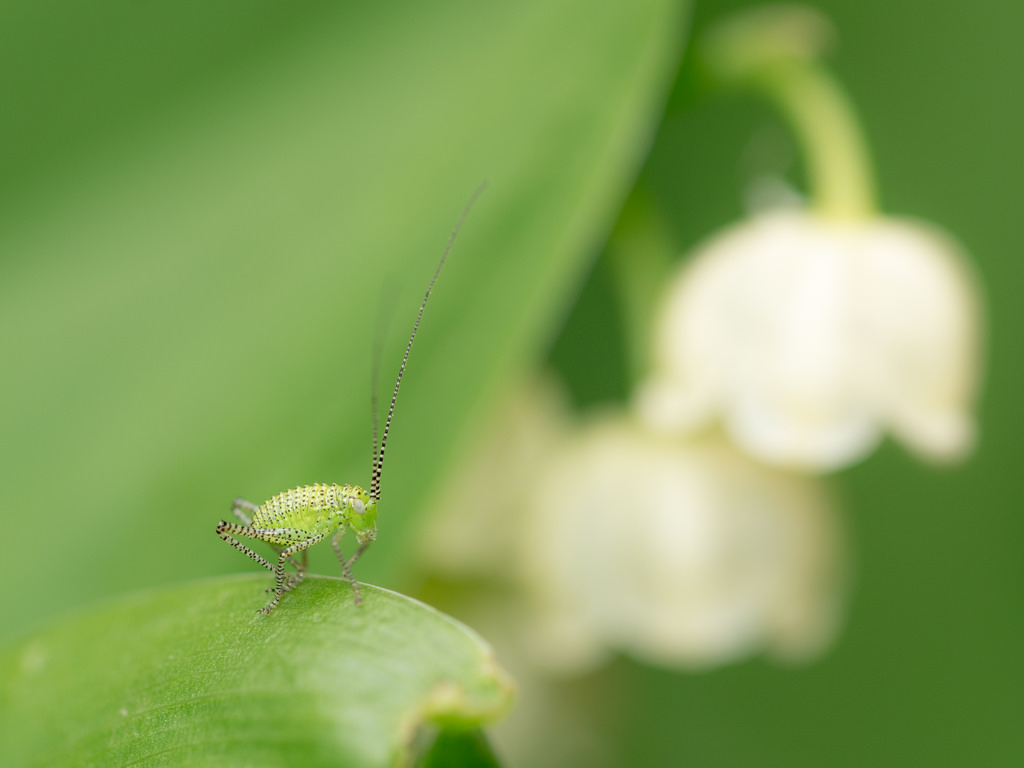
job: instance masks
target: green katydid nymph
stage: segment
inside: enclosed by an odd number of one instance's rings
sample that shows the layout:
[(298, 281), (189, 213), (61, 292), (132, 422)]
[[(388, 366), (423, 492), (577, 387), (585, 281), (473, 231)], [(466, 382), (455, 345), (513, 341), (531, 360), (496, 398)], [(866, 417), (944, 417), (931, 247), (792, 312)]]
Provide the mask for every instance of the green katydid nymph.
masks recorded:
[[(372, 392), (373, 441), (370, 491), (355, 485), (320, 484), (307, 485), (279, 493), (260, 506), (240, 498), (234, 501), (233, 511), (242, 524), (220, 521), (215, 530), (219, 537), (276, 575), (276, 584), (270, 601), (261, 611), (267, 615), (277, 606), (283, 594), (298, 585), (304, 579), (309, 548), (329, 537), (341, 565), (343, 577), (353, 585), (355, 604), (361, 604), (359, 584), (352, 576), (352, 565), (376, 537), (376, 521), (381, 488), (380, 482), (386, 444), (399, 390), (409, 357), (428, 299), (460, 229), (474, 203), (487, 184), (483, 184), (471, 197), (450, 237), (424, 296), (399, 369), (382, 435), (378, 444), (376, 383)], [(275, 564), (233, 537), (242, 536), (270, 544), (277, 554)], [(352, 530), (357, 542), (356, 552), (346, 559), (340, 547), (340, 541), (347, 528)], [(295, 574), (286, 574), (285, 567), (289, 563), (295, 566)], [(301, 554), (299, 562), (293, 558)]]

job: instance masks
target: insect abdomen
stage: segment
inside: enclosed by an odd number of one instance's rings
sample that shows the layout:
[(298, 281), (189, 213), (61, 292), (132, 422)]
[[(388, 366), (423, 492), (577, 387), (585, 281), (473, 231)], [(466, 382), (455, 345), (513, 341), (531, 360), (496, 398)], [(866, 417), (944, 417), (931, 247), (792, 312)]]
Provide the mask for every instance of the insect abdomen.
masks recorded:
[(318, 511), (337, 510), (345, 506), (350, 495), (349, 486), (339, 486), (335, 484), (321, 484), (317, 483), (282, 492), (268, 500), (253, 514), (252, 527), (259, 528), (289, 527), (298, 512), (306, 510)]

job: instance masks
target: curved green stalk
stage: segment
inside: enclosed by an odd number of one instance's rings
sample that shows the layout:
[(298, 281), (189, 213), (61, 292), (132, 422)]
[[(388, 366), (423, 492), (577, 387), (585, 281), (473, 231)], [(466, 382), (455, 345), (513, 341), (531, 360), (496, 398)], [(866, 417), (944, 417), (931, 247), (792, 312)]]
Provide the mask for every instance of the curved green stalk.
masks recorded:
[(745, 88), (763, 94), (784, 115), (795, 133), (806, 160), (810, 195), (817, 213), (833, 219), (854, 220), (872, 215), (876, 208), (876, 193), (868, 148), (852, 105), (840, 85), (817, 61), (831, 37), (831, 28), (826, 19), (811, 9), (799, 6), (778, 6), (741, 12), (715, 25), (704, 35), (700, 49), (709, 74), (722, 85)]
[(760, 79), (765, 92), (784, 115), (796, 134), (807, 164), (810, 193), (815, 209), (821, 214), (830, 218), (850, 220), (868, 217), (875, 212), (875, 187), (867, 146), (850, 102), (833, 77), (821, 68), (809, 65), (801, 66), (778, 66)]

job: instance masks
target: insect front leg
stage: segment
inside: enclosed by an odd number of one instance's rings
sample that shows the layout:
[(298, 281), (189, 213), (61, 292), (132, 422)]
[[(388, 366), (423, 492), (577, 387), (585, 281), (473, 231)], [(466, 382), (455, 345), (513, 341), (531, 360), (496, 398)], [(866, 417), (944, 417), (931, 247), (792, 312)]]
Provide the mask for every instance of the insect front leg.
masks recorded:
[[(291, 545), (282, 550), (279, 556), (275, 570), (277, 582), (274, 596), (268, 604), (260, 611), (269, 615), (278, 603), (285, 590), (286, 578), (284, 568), (286, 563), (290, 560), (291, 556), (299, 552), (303, 552), (311, 546), (323, 540), (326, 534), (322, 533), (307, 539)], [(292, 531), (296, 529), (270, 529), (274, 530), (288, 530)]]
[(355, 554), (349, 559), (345, 558), (340, 546), (340, 540), (345, 531), (344, 527), (340, 528), (331, 541), (332, 547), (342, 567), (343, 578), (347, 580), (353, 586), (354, 601), (357, 606), (361, 604), (361, 592), (359, 583), (355, 580), (352, 572), (351, 567), (355, 560), (365, 549), (367, 545), (361, 545)]
[(360, 544), (355, 552), (344, 565), (345, 569), (351, 570), (351, 567), (354, 563), (365, 551), (371, 542), (366, 542), (361, 544)]
[(345, 532), (345, 528), (342, 526), (332, 538), (331, 543), (333, 549), (342, 567), (343, 577), (353, 586), (355, 605), (361, 605), (361, 596), (359, 586), (353, 577), (351, 570), (350, 565), (346, 560), (340, 546), (340, 541)]
[(348, 573), (348, 577), (353, 586), (355, 594), (355, 600), (357, 605), (361, 605), (361, 597), (358, 583), (352, 576), (352, 566), (357, 559), (362, 555), (369, 546), (369, 542), (365, 542), (360, 544), (355, 552), (347, 561), (343, 562), (343, 573)]

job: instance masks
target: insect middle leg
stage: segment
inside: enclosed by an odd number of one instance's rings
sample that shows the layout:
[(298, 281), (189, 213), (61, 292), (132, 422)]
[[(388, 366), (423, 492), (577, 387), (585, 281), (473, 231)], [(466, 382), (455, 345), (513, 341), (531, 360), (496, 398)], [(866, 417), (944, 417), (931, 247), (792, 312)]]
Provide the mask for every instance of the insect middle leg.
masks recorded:
[(274, 596), (268, 604), (260, 611), (269, 615), (276, 606), (285, 591), (286, 576), (284, 570), (285, 565), (292, 555), (306, 550), (323, 539), (326, 534), (322, 533), (291, 545), (281, 551), (275, 570), (277, 582)]
[[(308, 566), (308, 550), (303, 550), (302, 553), (301, 561), (297, 562), (293, 557), (288, 557), (287, 561), (296, 568), (296, 573), (287, 575), (284, 590), (285, 594), (294, 588), (304, 580)], [(271, 544), (271, 546), (279, 556), (284, 547)], [(268, 588), (264, 591), (268, 593), (274, 593), (276, 588)]]

